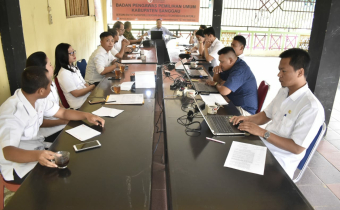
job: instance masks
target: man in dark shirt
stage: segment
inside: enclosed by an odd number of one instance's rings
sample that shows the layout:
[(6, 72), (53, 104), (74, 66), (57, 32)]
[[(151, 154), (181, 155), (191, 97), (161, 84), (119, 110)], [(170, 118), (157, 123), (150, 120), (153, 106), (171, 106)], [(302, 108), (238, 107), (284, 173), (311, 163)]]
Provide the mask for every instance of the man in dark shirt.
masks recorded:
[(127, 21), (124, 23), (124, 27), (125, 31), (123, 35), (127, 40), (129, 40), (131, 44), (133, 44), (140, 43), (142, 40), (142, 36), (141, 38), (137, 40), (132, 34), (131, 32), (132, 28), (131, 22)]
[(237, 57), (235, 52), (232, 47), (225, 47), (218, 51), (220, 65), (215, 67), (213, 70), (214, 74), (213, 81), (208, 81), (207, 84), (213, 86), (217, 88), (221, 95), (227, 96), (238, 108), (242, 115), (245, 116), (250, 115), (255, 113), (258, 107), (257, 90), (257, 85), (256, 80), (252, 72), (247, 64), (241, 59)]

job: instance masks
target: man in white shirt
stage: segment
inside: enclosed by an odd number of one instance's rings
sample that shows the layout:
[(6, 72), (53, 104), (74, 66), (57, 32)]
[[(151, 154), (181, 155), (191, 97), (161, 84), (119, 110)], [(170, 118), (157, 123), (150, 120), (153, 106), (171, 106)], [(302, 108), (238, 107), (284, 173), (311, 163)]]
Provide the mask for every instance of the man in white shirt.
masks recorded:
[(234, 50), (236, 54), (239, 58), (244, 59), (244, 57), (245, 57), (243, 53), (244, 53), (244, 51), (246, 44), (246, 39), (241, 35), (237, 35), (233, 38), (233, 42), (232, 40), (231, 46)]
[(6, 181), (12, 181), (20, 184), (26, 176), (29, 171), (31, 171), (38, 162), (44, 166), (55, 168), (55, 163), (51, 162), (57, 154), (51, 151), (44, 150), (43, 139), (37, 138), (39, 128), (43, 121), (43, 117), (56, 117), (60, 119), (73, 120), (87, 120), (91, 123), (104, 126), (105, 122), (103, 119), (90, 113), (68, 110), (62, 108), (56, 103), (45, 98), (50, 94), (50, 88), (52, 80), (48, 72), (44, 67), (33, 66), (25, 69), (22, 74), (21, 84), (22, 88), (17, 90), (14, 94), (4, 102), (0, 108), (0, 163), (1, 173)]
[[(117, 30), (119, 36), (119, 40), (114, 44), (114, 48), (119, 52), (123, 49), (124, 51), (129, 53), (133, 50), (130, 50), (132, 49), (125, 47), (131, 43), (123, 36), (123, 35), (125, 31), (123, 22), (118, 21), (113, 25), (113, 29), (116, 30)], [(125, 42), (126, 44), (126, 46), (124, 47), (122, 42)]]
[[(124, 55), (126, 47), (128, 46), (129, 42), (125, 39), (124, 38), (121, 42), (121, 48), (119, 52), (115, 47), (112, 47), (111, 51), (110, 51), (113, 56), (114, 56), (114, 59), (118, 59), (116, 58), (122, 59)], [(114, 29), (109, 29), (108, 32), (110, 32), (112, 34), (115, 45), (120, 40), (120, 36), (118, 34), (118, 30)]]
[[(306, 80), (310, 63), (310, 58), (307, 52), (301, 49), (294, 48), (286, 51), (280, 54), (281, 60), (279, 66), (279, 72), (278, 76), (282, 86), (277, 95), (267, 108), (263, 111), (255, 115), (246, 117), (233, 117), (231, 121), (234, 125), (240, 123), (239, 129), (260, 137), (289, 176), (293, 178), (294, 173), (299, 163), (305, 155), (306, 150), (315, 137), (324, 120), (324, 111), (323, 107), (319, 101), (309, 89)], [(269, 122), (271, 120), (264, 130), (258, 126)]]
[(167, 35), (173, 36), (177, 38), (180, 38), (180, 36), (177, 36), (171, 32), (166, 28), (162, 26), (162, 19), (157, 19), (156, 22), (156, 26), (152, 28), (144, 34), (142, 35), (145, 36), (149, 36), (151, 35), (151, 31), (162, 31), (163, 33), (163, 38), (164, 40), (164, 36)]
[(218, 51), (223, 48), (225, 47), (222, 43), (222, 42), (218, 40), (219, 39), (215, 37), (215, 32), (213, 28), (214, 27), (210, 27), (206, 29), (203, 32), (205, 38), (205, 42), (204, 49), (202, 56), (204, 56), (206, 60), (207, 61), (211, 63), (212, 67), (215, 67), (219, 65), (219, 58)]
[(107, 32), (104, 32), (100, 34), (101, 44), (91, 55), (88, 64), (86, 68), (86, 72), (85, 79), (89, 84), (98, 83), (105, 77), (105, 74), (112, 72), (114, 69), (119, 67), (118, 63), (115, 61), (113, 56), (110, 51), (113, 47), (114, 43), (114, 39), (111, 33)]

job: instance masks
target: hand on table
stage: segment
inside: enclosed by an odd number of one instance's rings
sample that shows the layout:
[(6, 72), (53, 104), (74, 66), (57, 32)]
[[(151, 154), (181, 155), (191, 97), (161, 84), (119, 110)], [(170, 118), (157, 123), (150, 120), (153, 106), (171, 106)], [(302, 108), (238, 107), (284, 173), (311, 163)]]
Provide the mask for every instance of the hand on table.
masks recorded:
[(215, 86), (215, 83), (217, 82), (213, 81), (206, 81), (206, 85), (213, 86)]
[(90, 113), (87, 113), (86, 118), (89, 122), (94, 124), (98, 126), (104, 127), (105, 123), (105, 120), (97, 116)]
[(50, 161), (54, 160), (55, 156), (55, 155), (59, 156), (62, 154), (57, 154), (51, 151), (45, 150), (41, 150), (43, 151), (38, 151), (40, 152), (38, 158), (38, 162), (43, 166), (54, 168), (55, 168), (58, 166), (53, 162)]
[(238, 129), (242, 131), (245, 131), (249, 133), (254, 135), (263, 137), (265, 132), (267, 131), (264, 129), (263, 129), (256, 124), (248, 121), (249, 122), (243, 122), (239, 124)]

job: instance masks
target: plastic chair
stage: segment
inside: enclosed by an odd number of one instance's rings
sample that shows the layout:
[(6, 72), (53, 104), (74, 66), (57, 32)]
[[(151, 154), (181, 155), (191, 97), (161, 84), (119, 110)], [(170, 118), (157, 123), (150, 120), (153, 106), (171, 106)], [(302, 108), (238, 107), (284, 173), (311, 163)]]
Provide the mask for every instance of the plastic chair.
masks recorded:
[(60, 87), (57, 77), (55, 77), (55, 83), (57, 87), (58, 93), (61, 101), (63, 105), (66, 109), (70, 107), (65, 97), (61, 88)]
[(5, 187), (9, 190), (13, 192), (16, 192), (19, 188), (22, 185), (17, 184), (9, 183), (4, 180), (1, 174), (0, 175), (0, 180), (1, 184), (0, 182), (1, 187), (0, 198), (1, 196), (0, 209), (2, 210), (4, 207), (4, 187)]
[(269, 89), (269, 84), (267, 83), (263, 80), (260, 84), (258, 88), (258, 110), (255, 112), (258, 113), (262, 110), (262, 107), (264, 103), (265, 99)]
[(300, 180), (304, 173), (311, 159), (324, 135), (327, 127), (325, 123), (323, 123), (314, 139), (309, 146), (306, 151), (306, 153), (304, 157), (300, 162), (297, 168), (300, 170), (299, 174), (297, 175), (295, 179), (293, 179), (294, 183), (298, 182)]
[(77, 66), (79, 69), (83, 78), (85, 78), (85, 75), (87, 63), (85, 59), (83, 59), (78, 61), (77, 62)]

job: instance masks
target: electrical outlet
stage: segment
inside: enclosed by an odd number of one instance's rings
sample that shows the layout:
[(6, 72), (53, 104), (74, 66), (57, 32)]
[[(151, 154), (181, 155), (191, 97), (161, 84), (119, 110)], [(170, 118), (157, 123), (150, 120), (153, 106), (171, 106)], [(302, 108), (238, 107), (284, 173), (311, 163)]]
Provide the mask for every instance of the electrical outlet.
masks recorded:
[(48, 14), (48, 18), (49, 24), (53, 24), (53, 22), (52, 15), (50, 14)]

